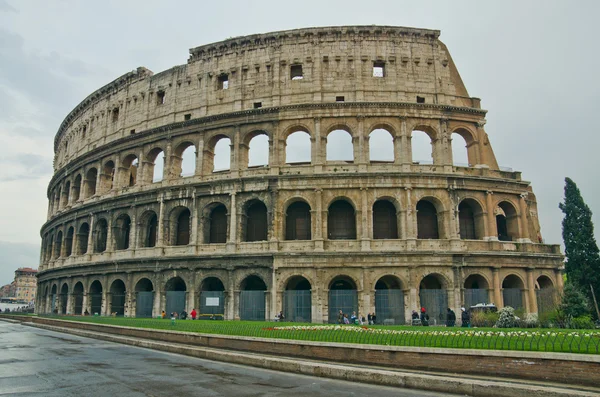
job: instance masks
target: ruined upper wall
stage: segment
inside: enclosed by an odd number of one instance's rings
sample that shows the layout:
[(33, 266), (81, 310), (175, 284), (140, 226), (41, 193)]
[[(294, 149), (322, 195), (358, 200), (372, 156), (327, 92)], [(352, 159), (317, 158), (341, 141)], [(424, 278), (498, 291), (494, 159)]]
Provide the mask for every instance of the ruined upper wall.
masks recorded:
[[(262, 107), (272, 107), (311, 103), (330, 103), (342, 99), (346, 102), (423, 102), (427, 104), (479, 108), (479, 99), (470, 98), (445, 45), (438, 40), (439, 31), (387, 26), (348, 26), (302, 29), (239, 37), (191, 49), (187, 65), (177, 66), (156, 75), (143, 67), (124, 75), (90, 95), (65, 118), (55, 138), (55, 171), (88, 151), (122, 137), (152, 128), (188, 119)], [(373, 77), (373, 65), (383, 65), (383, 77)], [(292, 66), (295, 72), (301, 67), (303, 79), (292, 79)]]

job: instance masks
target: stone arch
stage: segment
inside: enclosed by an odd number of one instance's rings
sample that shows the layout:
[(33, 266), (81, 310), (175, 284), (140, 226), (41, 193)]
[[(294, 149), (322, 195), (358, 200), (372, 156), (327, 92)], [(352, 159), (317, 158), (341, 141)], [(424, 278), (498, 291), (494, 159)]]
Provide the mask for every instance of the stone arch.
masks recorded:
[(217, 202), (213, 202), (205, 206), (203, 210), (204, 234), (204, 243), (211, 244), (222, 244), (227, 242), (229, 221), (229, 212), (226, 204), (218, 201)]
[(352, 314), (358, 315), (359, 311), (358, 296), (358, 284), (356, 280), (350, 276), (343, 274), (339, 274), (332, 277), (327, 284), (329, 292), (328, 295), (328, 315), (329, 323), (344, 323), (343, 316), (345, 315), (349, 320)]
[(152, 317), (153, 312), (154, 300), (154, 284), (149, 278), (145, 277), (141, 277), (135, 284), (134, 290), (135, 292), (135, 299), (134, 303), (135, 307), (135, 317)]
[(58, 230), (57, 234), (56, 232), (56, 237), (54, 247), (54, 259), (57, 259), (62, 256), (62, 252), (63, 234), (62, 230)]
[(404, 324), (405, 320), (404, 283), (397, 275), (386, 274), (377, 279), (374, 286), (375, 294), (375, 311), (377, 323), (386, 325), (399, 324)]
[(503, 305), (504, 307), (508, 306), (512, 307), (516, 310), (524, 309), (525, 308), (523, 291), (525, 287), (525, 283), (522, 277), (515, 273), (510, 273), (504, 277), (502, 283)]
[(438, 131), (432, 127), (425, 124), (416, 124), (410, 131), (409, 139), (410, 137), (411, 156), (412, 162), (418, 164), (436, 164), (437, 162), (434, 145), (438, 137)]
[(283, 292), (282, 312), (286, 320), (294, 322), (311, 322), (312, 316), (312, 285), (309, 279), (301, 275), (296, 274), (287, 278)]
[(299, 125), (295, 125), (287, 129), (282, 136), (283, 151), (285, 154), (284, 164), (310, 164), (312, 161), (312, 135), (309, 129), (304, 126)]
[(115, 219), (113, 227), (114, 244), (116, 250), (125, 250), (130, 248), (130, 242), (131, 220), (128, 214), (122, 213)]
[(328, 239), (333, 240), (353, 240), (357, 238), (356, 215), (355, 207), (350, 199), (344, 198), (338, 198), (333, 200), (332, 200), (328, 207), (328, 216), (327, 221)]
[(168, 316), (172, 313), (180, 313), (186, 309), (187, 293), (187, 285), (183, 278), (178, 276), (175, 276), (168, 279), (164, 286), (164, 289), (166, 297), (165, 304), (165, 309)]
[(148, 184), (160, 182), (164, 179), (165, 168), (165, 153), (162, 147), (155, 147), (149, 151), (146, 156), (146, 160), (144, 174), (145, 183)]
[(518, 207), (508, 200), (501, 200), (497, 205), (495, 210), (496, 218), (496, 223), (498, 239), (501, 241), (512, 241), (517, 239), (520, 237), (519, 228), (519, 215), (516, 208)]
[(118, 186), (123, 187), (132, 187), (136, 185), (139, 165), (139, 160), (136, 154), (128, 154), (123, 158), (119, 172), (120, 176)]
[(491, 283), (483, 274), (477, 273), (472, 273), (466, 277), (463, 284), (464, 306), (468, 308), (480, 304), (485, 304), (490, 303), (490, 297)]
[(195, 175), (197, 153), (196, 152), (196, 146), (191, 140), (185, 140), (177, 145), (172, 156), (172, 174), (182, 177), (187, 177)]
[(73, 308), (74, 306), (73, 315), (84, 315), (84, 311), (83, 303), (84, 289), (83, 282), (79, 281), (74, 284), (73, 291)]
[(250, 199), (244, 203), (243, 234), (243, 241), (253, 242), (254, 241), (266, 241), (268, 238), (268, 212), (266, 204), (262, 201), (258, 199)]
[(158, 234), (159, 228), (158, 221), (158, 217), (157, 213), (153, 210), (147, 210), (140, 216), (140, 241), (141, 247), (156, 247), (158, 240)]
[(459, 234), (461, 239), (475, 239), (480, 240), (484, 238), (485, 234), (485, 216), (482, 205), (475, 199), (471, 198), (465, 198), (459, 203), (458, 208)]
[(199, 290), (202, 291), (222, 292), (226, 291), (225, 285), (221, 279), (221, 278), (215, 275), (209, 275), (202, 279), (199, 286)]
[(231, 148), (233, 140), (230, 136), (222, 133), (218, 133), (207, 140), (204, 156), (205, 165), (204, 166), (204, 173), (207, 174), (214, 172), (226, 171), (231, 169), (231, 156), (232, 158)]
[(430, 317), (430, 324), (435, 325), (444, 323), (448, 306), (448, 296), (447, 292), (448, 288), (451, 284), (447, 278), (442, 274), (433, 272), (423, 276), (419, 284), (419, 300), (421, 308), (425, 308)]
[(242, 279), (239, 285), (240, 293), (240, 301), (239, 307), (240, 311), (239, 315), (242, 320), (264, 321), (266, 314), (266, 299), (265, 294), (268, 289), (267, 284), (262, 277), (256, 274), (251, 274)]
[(70, 203), (71, 182), (72, 181), (68, 180), (65, 182), (65, 186), (63, 190), (62, 189), (62, 194), (60, 207), (63, 208), (67, 207)]
[(342, 161), (350, 163), (354, 162), (354, 139), (350, 128), (344, 125), (336, 125), (329, 129), (326, 135), (326, 161)]
[[(453, 161), (455, 165), (459, 165), (456, 160), (457, 152), (460, 152), (463, 159), (466, 158), (468, 166), (472, 166), (479, 163), (479, 144), (476, 138), (477, 134), (468, 127), (464, 126), (457, 126), (451, 130), (452, 143)], [(455, 135), (458, 135), (461, 139), (461, 145), (464, 141), (464, 146), (459, 147), (457, 144), (455, 148)], [(460, 164), (465, 161), (459, 161)]]
[(126, 288), (125, 284), (123, 280), (117, 277), (111, 284), (109, 289), (110, 295), (110, 299), (109, 312), (113, 315), (119, 316), (123, 316), (125, 312), (126, 294)]
[(102, 172), (100, 175), (100, 193), (102, 194), (108, 192), (114, 188), (115, 169), (115, 163), (111, 160), (107, 160), (104, 164), (102, 168)]
[(134, 288), (136, 292), (150, 292), (154, 291), (154, 285), (152, 281), (149, 278), (145, 277), (141, 277), (136, 283)]
[(552, 279), (546, 275), (542, 274), (536, 279), (535, 284), (535, 290), (538, 313), (544, 313), (552, 311), (556, 309), (558, 300), (558, 295), (554, 283)]
[(72, 184), (71, 201), (75, 202), (79, 201), (81, 194), (82, 175), (81, 174), (77, 174), (74, 179), (73, 186)]
[(60, 289), (59, 300), (59, 314), (71, 314), (69, 313), (68, 312), (68, 305), (69, 286), (67, 282), (63, 282)]
[(170, 224), (170, 241), (172, 246), (181, 246), (190, 244), (191, 228), (192, 224), (191, 219), (191, 210), (186, 206), (181, 205), (172, 209), (169, 216)]
[(243, 164), (248, 167), (255, 167), (268, 166), (270, 161), (269, 162), (270, 143), (272, 137), (270, 133), (264, 130), (253, 130), (245, 133), (242, 139), (243, 145), (240, 146), (240, 164)]
[(102, 314), (103, 289), (102, 283), (96, 279), (91, 282), (88, 295), (89, 297), (90, 313), (93, 315), (97, 314), (100, 315)]
[(84, 199), (88, 198), (96, 194), (96, 189), (98, 173), (96, 168), (92, 167), (86, 171), (84, 183)]
[(398, 209), (396, 205), (397, 201), (393, 201), (387, 198), (380, 198), (373, 203), (372, 211), (373, 239), (398, 239), (399, 237), (398, 219), (397, 215)]
[(311, 240), (312, 234), (311, 205), (304, 199), (296, 197), (287, 201), (285, 208), (285, 240)]
[(369, 159), (371, 163), (393, 163), (395, 160), (394, 146), (395, 138), (395, 133), (390, 127), (383, 125), (379, 125), (372, 130), (368, 136), (368, 141)]
[(417, 217), (417, 239), (442, 239), (446, 238), (444, 217), (444, 210), (442, 202), (437, 198), (430, 196), (420, 198), (416, 205)]
[(94, 229), (94, 253), (100, 253), (105, 252), (107, 248), (108, 226), (108, 221), (104, 218), (100, 218), (95, 222)]

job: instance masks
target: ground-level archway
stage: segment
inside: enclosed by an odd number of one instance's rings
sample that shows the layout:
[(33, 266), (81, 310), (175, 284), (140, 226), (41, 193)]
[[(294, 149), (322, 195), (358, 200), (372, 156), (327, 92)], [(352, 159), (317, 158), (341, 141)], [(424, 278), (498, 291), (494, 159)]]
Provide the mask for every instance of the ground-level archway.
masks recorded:
[(83, 313), (83, 300), (84, 288), (82, 283), (81, 282), (77, 282), (74, 287), (73, 290), (74, 310), (73, 314), (78, 315), (82, 315)]
[(546, 313), (555, 310), (558, 302), (556, 291), (554, 285), (552, 281), (548, 276), (543, 275), (538, 277), (535, 284), (535, 288), (538, 312), (539, 313)]
[(126, 289), (125, 285), (123, 281), (118, 279), (111, 284), (110, 289), (110, 302), (109, 311), (111, 315), (118, 316), (124, 316), (125, 309), (126, 293)]
[(200, 316), (224, 317), (225, 307), (225, 290), (223, 282), (218, 277), (208, 277), (202, 281), (200, 289), (200, 310), (199, 312)]
[(145, 317), (147, 318), (152, 317), (154, 297), (153, 287), (153, 283), (147, 278), (142, 278), (136, 283), (135, 290), (136, 298), (135, 302), (136, 308), (135, 313), (136, 317)]
[(69, 290), (68, 286), (66, 283), (62, 285), (60, 293), (60, 314), (68, 314), (67, 311), (67, 307)]
[(166, 296), (166, 304), (165, 308), (167, 315), (171, 315), (171, 313), (175, 313), (179, 314), (186, 309), (186, 305), (187, 287), (185, 281), (180, 277), (174, 277), (167, 281), (165, 286)]
[(464, 304), (466, 308), (480, 304), (486, 304), (490, 302), (489, 295), (489, 285), (486, 279), (482, 276), (478, 274), (472, 274), (465, 279), (464, 286)]
[(312, 314), (311, 286), (310, 282), (305, 278), (301, 276), (294, 276), (287, 282), (283, 296), (283, 312), (286, 320), (294, 322), (311, 322)]
[(430, 317), (429, 324), (434, 325), (444, 324), (446, 317), (448, 302), (447, 290), (445, 285), (445, 281), (442, 276), (435, 274), (429, 274), (421, 280), (419, 292), (420, 304), (421, 308), (425, 308)]
[(520, 310), (524, 308), (523, 299), (523, 293), (524, 285), (522, 280), (518, 276), (511, 274), (504, 279), (502, 283), (502, 287), (504, 307), (510, 306), (516, 310)]
[(340, 311), (350, 318), (353, 312), (358, 315), (358, 298), (357, 287), (354, 281), (350, 277), (344, 276), (338, 276), (332, 280), (329, 286), (329, 295), (328, 299), (329, 309), (329, 323), (338, 323)]
[(391, 325), (404, 324), (405, 320), (404, 294), (401, 281), (395, 276), (388, 275), (380, 278), (375, 285), (375, 310), (377, 322), (379, 324)]
[(259, 321), (264, 321), (266, 312), (266, 299), (265, 295), (267, 287), (264, 281), (259, 277), (255, 275), (252, 275), (245, 278), (241, 283), (240, 300), (239, 308), (240, 308), (240, 320)]
[(102, 315), (102, 296), (103, 288), (101, 283), (97, 280), (91, 283), (89, 294), (91, 314), (94, 315)]

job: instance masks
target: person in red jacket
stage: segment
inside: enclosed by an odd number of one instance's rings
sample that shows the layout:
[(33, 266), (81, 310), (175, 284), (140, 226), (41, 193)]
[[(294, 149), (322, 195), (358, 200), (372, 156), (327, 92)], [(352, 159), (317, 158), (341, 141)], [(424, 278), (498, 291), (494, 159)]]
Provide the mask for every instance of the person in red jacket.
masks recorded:
[(197, 313), (195, 309), (196, 308), (193, 308), (190, 314), (193, 321), (194, 319), (195, 321), (197, 314)]

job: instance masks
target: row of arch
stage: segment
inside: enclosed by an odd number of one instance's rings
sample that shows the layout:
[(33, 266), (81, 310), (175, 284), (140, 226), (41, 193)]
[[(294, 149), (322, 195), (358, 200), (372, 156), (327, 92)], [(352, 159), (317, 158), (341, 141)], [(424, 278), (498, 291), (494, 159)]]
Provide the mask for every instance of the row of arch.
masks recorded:
[[(232, 136), (220, 133), (208, 138), (201, 149), (193, 140), (184, 139), (171, 149), (159, 144), (146, 151), (138, 153), (127, 152), (119, 158), (105, 160), (100, 166), (91, 166), (69, 178), (54, 188), (50, 195), (49, 214), (55, 213), (78, 201), (97, 195), (102, 195), (114, 189), (157, 183), (164, 179), (193, 176), (198, 174), (231, 170), (234, 161), (248, 168), (269, 166), (273, 163), (279, 163), (272, 146), (272, 133), (258, 129), (245, 134), (236, 154)], [(444, 162), (443, 157), (450, 157), (436, 148), (442, 141), (438, 132), (431, 126), (423, 125), (411, 130), (406, 145), (410, 147), (404, 152), (397, 150), (400, 138), (390, 125), (375, 125), (365, 141), (369, 155), (369, 161), (373, 163), (395, 163), (399, 156), (410, 154), (410, 162), (421, 164), (436, 164)], [(353, 162), (361, 154), (357, 139), (348, 126), (336, 125), (325, 134), (325, 161)], [(299, 126), (288, 129), (282, 142), (284, 155), (281, 164), (313, 164), (314, 138), (307, 127)], [(477, 142), (475, 133), (462, 126), (450, 132), (450, 151), (455, 165), (470, 166), (480, 162), (473, 145)], [(196, 164), (199, 160), (205, 164)], [(203, 155), (199, 157), (199, 149)]]
[[(114, 279), (105, 291), (101, 281), (93, 278), (87, 289), (81, 281), (77, 281), (70, 291), (69, 284), (47, 283), (44, 288), (41, 312), (82, 315), (86, 312), (93, 314), (109, 314), (148, 317), (158, 314), (163, 310), (167, 312), (191, 311), (190, 303), (196, 308), (200, 315), (225, 315), (227, 310), (225, 306), (233, 304), (233, 291), (226, 290), (225, 283), (217, 276), (209, 276), (200, 281), (196, 297), (191, 301), (186, 297), (191, 287), (181, 276), (169, 278), (163, 285), (156, 285), (149, 278), (143, 277), (136, 281), (132, 291), (127, 291), (125, 282), (119, 278)], [(405, 310), (410, 309), (407, 296), (409, 289), (405, 282), (395, 275), (383, 275), (375, 281), (372, 289), (375, 293), (375, 312), (383, 319), (393, 319), (395, 323), (403, 323), (406, 316)], [(316, 288), (310, 280), (302, 275), (291, 275), (283, 284), (281, 308), (276, 308), (276, 312), (283, 311), (288, 319), (295, 321), (314, 321), (312, 309), (315, 305), (313, 293)], [(251, 274), (241, 280), (234, 288), (238, 292), (235, 317), (245, 320), (268, 320), (266, 293), (270, 285), (259, 275)], [(446, 308), (453, 306), (448, 300), (449, 281), (441, 274), (431, 273), (424, 276), (418, 284), (418, 307), (426, 307), (432, 318), (444, 322)], [(336, 322), (339, 309), (345, 313), (360, 312), (357, 281), (346, 275), (336, 275), (325, 286), (328, 297), (328, 322)], [(493, 296), (489, 280), (480, 273), (467, 275), (461, 287), (461, 305), (468, 307), (492, 302)], [(508, 273), (501, 282), (502, 300), (495, 305), (511, 306), (517, 309), (526, 309), (524, 296), (525, 282), (518, 274)], [(534, 288), (538, 294), (538, 310), (543, 311), (551, 307), (540, 300), (555, 295), (555, 285), (548, 276), (542, 275), (536, 279)], [(156, 295), (157, 290), (161, 292), (162, 298)]]
[[(141, 215), (137, 229), (137, 244), (132, 244), (132, 218), (126, 213), (119, 214), (113, 221), (104, 217), (98, 217), (92, 231), (88, 222), (81, 223), (76, 231), (74, 226), (67, 227), (65, 236), (62, 230), (44, 235), (44, 261), (74, 255), (86, 254), (90, 248), (97, 254), (109, 249), (109, 234), (112, 234), (112, 246), (115, 250), (154, 247), (160, 244), (175, 246), (192, 244), (193, 219), (191, 210), (184, 206), (176, 206), (168, 215), (161, 234), (158, 213), (149, 209)], [(327, 209), (327, 240), (357, 240), (357, 212), (354, 204), (350, 199), (342, 198), (332, 202)], [(449, 239), (443, 216), (444, 209), (441, 202), (433, 197), (417, 201), (416, 208), (417, 239)], [(267, 241), (271, 230), (269, 209), (262, 200), (254, 198), (244, 203), (240, 241)], [(297, 199), (289, 202), (284, 212), (283, 240), (313, 240), (312, 209), (308, 201)], [(397, 239), (406, 237), (401, 235), (398, 203), (389, 199), (378, 199), (372, 206), (372, 239)], [(202, 210), (203, 233), (202, 244), (222, 244), (227, 242), (230, 236), (230, 211), (224, 203), (214, 201)], [(460, 238), (472, 240), (485, 238), (485, 220), (483, 208), (476, 199), (466, 198), (458, 204), (458, 225)], [(497, 205), (496, 232), (499, 240), (511, 240), (519, 235), (516, 209), (509, 201), (502, 201)], [(93, 235), (93, 246), (89, 247), (91, 231)], [(166, 235), (161, 242), (159, 236)]]

